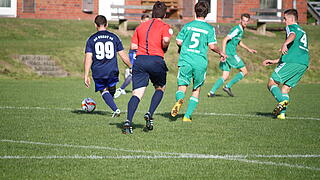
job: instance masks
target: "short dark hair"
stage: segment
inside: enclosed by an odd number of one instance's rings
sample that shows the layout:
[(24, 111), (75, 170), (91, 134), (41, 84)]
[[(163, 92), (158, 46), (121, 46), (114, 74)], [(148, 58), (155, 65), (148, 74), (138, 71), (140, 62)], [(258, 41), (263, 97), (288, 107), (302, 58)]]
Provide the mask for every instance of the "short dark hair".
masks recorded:
[(196, 17), (204, 17), (204, 19), (207, 15), (209, 10), (209, 5), (208, 3), (204, 1), (199, 1), (201, 2), (196, 3), (194, 9), (195, 9)]
[(288, 9), (284, 11), (284, 14), (287, 15), (293, 15), (294, 16), (296, 21), (298, 20), (298, 11), (295, 9)]
[(101, 15), (98, 15), (96, 16), (94, 21), (97, 26), (99, 27), (103, 25), (104, 26), (108, 25), (107, 24), (107, 20), (105, 16)]
[(152, 18), (164, 18), (166, 13), (167, 7), (165, 4), (165, 3), (158, 1), (153, 5), (152, 16)]
[(248, 13), (244, 13), (242, 14), (241, 15), (241, 20), (243, 17), (247, 17), (246, 18), (250, 19), (250, 15)]
[(143, 20), (147, 18), (151, 18), (150, 17), (148, 14), (144, 14), (141, 16), (141, 20)]

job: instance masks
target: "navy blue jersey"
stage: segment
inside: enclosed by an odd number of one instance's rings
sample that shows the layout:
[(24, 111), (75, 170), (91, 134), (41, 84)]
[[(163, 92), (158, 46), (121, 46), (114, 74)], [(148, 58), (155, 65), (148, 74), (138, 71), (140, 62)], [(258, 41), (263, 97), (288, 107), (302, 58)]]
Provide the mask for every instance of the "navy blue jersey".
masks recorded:
[(122, 43), (120, 39), (117, 35), (106, 30), (104, 31), (99, 31), (89, 37), (86, 43), (86, 46), (85, 53), (91, 53), (93, 54), (92, 59), (93, 60), (91, 68), (93, 78), (99, 78), (104, 79), (113, 78), (114, 76), (118, 76), (119, 73), (117, 59), (117, 52), (122, 50), (124, 49)]

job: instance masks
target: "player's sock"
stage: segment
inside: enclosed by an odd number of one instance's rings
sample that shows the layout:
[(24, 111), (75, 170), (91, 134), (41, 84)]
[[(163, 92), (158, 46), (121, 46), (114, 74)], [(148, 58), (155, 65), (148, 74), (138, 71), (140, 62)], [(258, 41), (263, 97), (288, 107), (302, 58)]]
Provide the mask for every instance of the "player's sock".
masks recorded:
[(191, 96), (189, 101), (187, 110), (184, 116), (187, 118), (191, 118), (190, 117), (197, 106), (199, 99), (193, 96)]
[(183, 91), (179, 90), (176, 92), (176, 101), (181, 100), (179, 99), (184, 99), (185, 95), (185, 93)]
[(132, 79), (132, 75), (129, 75), (125, 80), (121, 86), (120, 88), (123, 90), (129, 85)]
[(278, 102), (279, 102), (283, 101), (283, 97), (280, 89), (277, 85), (273, 85), (270, 87), (270, 91), (274, 97), (277, 101)]
[(226, 85), (227, 88), (231, 88), (233, 85), (239, 81), (244, 78), (244, 76), (242, 72), (240, 72), (236, 74), (232, 80), (229, 80), (231, 81), (227, 84)]
[(140, 100), (137, 96), (132, 96), (129, 101), (128, 103), (128, 107), (127, 120), (131, 121), (129, 122), (132, 123), (132, 120), (135, 112), (139, 104)]
[(210, 91), (210, 93), (214, 94), (218, 88), (219, 88), (223, 85), (224, 81), (224, 80), (221, 76), (215, 83)]
[(149, 111), (148, 111), (151, 115), (152, 118), (153, 114), (160, 103), (162, 99), (164, 92), (161, 90), (156, 90), (153, 95), (152, 100), (151, 98), (151, 103), (149, 109)]
[[(290, 97), (289, 99), (289, 94), (287, 93), (282, 93), (282, 101), (287, 100), (289, 103)], [(282, 113), (286, 113), (286, 111), (288, 107), (287, 105), (280, 113), (281, 114)]]
[(118, 108), (113, 99), (113, 97), (110, 93), (109, 91), (103, 91), (101, 94), (102, 97), (107, 105), (114, 111), (116, 111)]

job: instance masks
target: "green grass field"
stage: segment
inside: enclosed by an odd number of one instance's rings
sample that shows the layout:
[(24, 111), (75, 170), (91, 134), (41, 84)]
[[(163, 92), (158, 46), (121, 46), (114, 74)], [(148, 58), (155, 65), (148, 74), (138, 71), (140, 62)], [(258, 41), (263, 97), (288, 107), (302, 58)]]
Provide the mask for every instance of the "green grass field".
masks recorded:
[[(144, 123), (143, 114), (147, 111), (153, 91), (152, 87), (148, 87), (146, 95), (140, 104), (134, 119), (134, 135), (121, 135), (121, 126), (126, 117), (126, 112), (117, 118), (111, 118), (111, 112), (106, 106), (97, 92), (95, 95), (93, 88), (85, 89), (81, 78), (69, 78), (69, 79), (21, 80), (4, 79), (0, 80), (0, 133), (0, 179), (184, 179), (320, 179), (320, 116), (319, 112), (320, 92), (320, 85), (302, 84), (293, 89), (290, 95), (291, 99), (286, 120), (273, 119), (271, 112), (275, 105), (275, 101), (267, 90), (265, 84), (238, 83), (233, 89), (236, 97), (230, 98), (222, 90), (217, 91), (220, 96), (210, 99), (205, 96), (211, 87), (211, 81), (203, 87), (199, 105), (193, 116), (193, 123), (182, 123), (181, 118), (186, 109), (186, 105), (182, 108), (180, 116), (176, 119), (170, 118), (169, 112), (174, 102), (176, 83), (169, 83), (164, 98), (155, 115), (155, 129), (151, 132), (143, 132)], [(80, 109), (82, 98), (91, 97), (97, 101), (97, 109), (92, 113), (83, 113)], [(115, 100), (121, 109), (125, 112), (130, 95), (126, 94)]]

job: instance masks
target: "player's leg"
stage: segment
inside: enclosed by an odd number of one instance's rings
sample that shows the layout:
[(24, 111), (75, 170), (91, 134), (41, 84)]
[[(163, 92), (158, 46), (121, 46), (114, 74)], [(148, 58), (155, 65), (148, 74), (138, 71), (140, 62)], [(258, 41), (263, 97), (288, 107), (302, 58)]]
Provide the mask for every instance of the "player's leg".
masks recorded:
[(282, 89), (281, 87), (282, 97), (282, 103), (280, 102), (282, 105), (282, 107), (284, 103), (285, 104), (287, 105), (280, 111), (278, 116), (276, 117), (279, 119), (285, 119), (285, 115), (288, 107), (288, 105), (290, 101), (289, 93), (291, 89), (291, 87), (287, 85), (283, 85)]
[[(114, 93), (115, 86), (112, 87), (106, 88), (100, 91), (102, 97), (105, 102), (113, 111), (112, 117), (116, 117), (120, 116), (120, 108), (119, 110), (113, 99), (113, 95), (112, 93)], [(111, 93), (110, 90), (109, 89), (111, 89)]]
[(214, 97), (215, 95), (216, 90), (220, 88), (222, 86), (229, 76), (230, 72), (230, 65), (226, 62), (220, 62), (219, 67), (222, 71), (222, 75), (215, 83), (208, 94), (207, 93), (208, 97)]
[(229, 88), (230, 88), (235, 84), (241, 80), (246, 76), (248, 72), (246, 68), (247, 67), (243, 67), (239, 69), (239, 73), (236, 74), (233, 78), (234, 79), (231, 79), (229, 83), (226, 84), (226, 87)]
[(165, 89), (167, 72), (168, 70), (164, 60), (163, 59), (156, 56), (157, 57), (152, 57), (152, 62), (148, 68), (149, 72), (150, 79), (153, 84), (155, 88), (155, 91), (152, 97), (149, 108), (148, 112), (144, 115), (144, 119), (146, 120), (146, 129), (149, 130), (153, 130), (153, 118), (152, 118), (155, 111), (161, 102)]
[(130, 69), (128, 67), (125, 71), (125, 79), (121, 86), (119, 86), (121, 87), (117, 89), (115, 94), (114, 97), (114, 98), (118, 98), (119, 97), (123, 94), (126, 94), (125, 89), (131, 82), (132, 80), (132, 74)]
[(93, 79), (95, 83), (95, 89), (96, 93), (98, 91), (100, 92), (103, 99), (107, 105), (111, 108), (114, 113), (117, 112), (119, 116), (120, 112), (120, 111), (115, 103), (113, 99), (113, 94), (110, 93), (114, 93), (116, 83), (118, 82), (118, 78), (116, 77), (112, 79)]
[(172, 108), (171, 112), (171, 116), (174, 117), (178, 114), (184, 102), (185, 92), (186, 94), (187, 86), (185, 85), (180, 85), (179, 84), (178, 89), (176, 93), (176, 101), (173, 107)]
[(179, 69), (177, 79), (178, 89), (176, 93), (176, 101), (171, 111), (171, 116), (174, 117), (178, 114), (184, 102), (184, 99), (187, 87), (190, 85), (192, 76), (192, 68), (190, 65), (186, 64), (184, 65), (179, 67)]
[(192, 94), (189, 100), (187, 110), (182, 120), (185, 122), (191, 122), (191, 116), (194, 111), (196, 108), (198, 104), (199, 100), (200, 91), (200, 87), (204, 84), (206, 73), (206, 69), (202, 70), (194, 70), (193, 73), (194, 74), (193, 89)]
[(195, 110), (197, 106), (199, 101), (200, 87), (197, 88), (192, 91), (192, 94), (190, 98), (188, 103), (188, 107), (186, 112), (182, 120), (185, 122), (191, 122), (191, 116), (194, 111)]
[(139, 56), (138, 56), (134, 66), (133, 65), (132, 74), (132, 90), (133, 88), (132, 96), (129, 101), (128, 104), (128, 109), (127, 118), (124, 124), (123, 134), (129, 134), (133, 133), (132, 128), (132, 122), (134, 115), (143, 96), (146, 88), (148, 85), (149, 80), (149, 76), (144, 67), (144, 62), (148, 60), (145, 60)]

